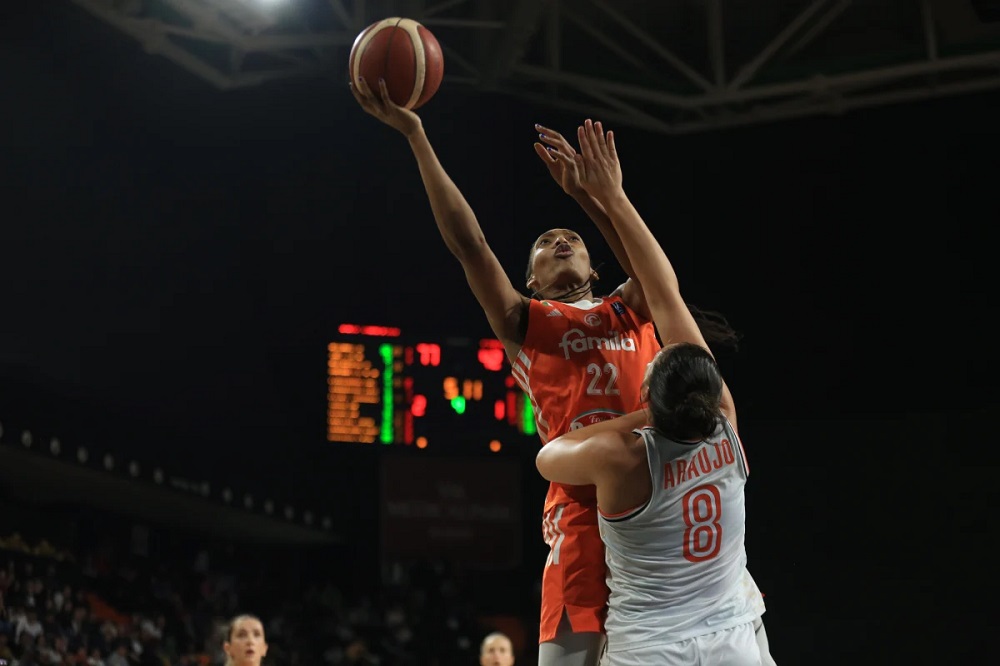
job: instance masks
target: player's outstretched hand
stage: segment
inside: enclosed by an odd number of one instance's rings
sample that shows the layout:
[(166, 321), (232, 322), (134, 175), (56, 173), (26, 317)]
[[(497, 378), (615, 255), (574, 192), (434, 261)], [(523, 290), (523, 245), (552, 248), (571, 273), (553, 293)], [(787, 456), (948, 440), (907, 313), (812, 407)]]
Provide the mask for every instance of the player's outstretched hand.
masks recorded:
[(350, 86), (352, 93), (364, 111), (397, 130), (408, 137), (421, 128), (421, 121), (418, 115), (412, 111), (396, 104), (390, 99), (384, 79), (379, 81), (379, 95), (373, 94), (366, 81), (362, 78), (357, 86), (351, 81)]
[[(615, 145), (613, 131), (605, 132), (600, 122), (595, 123), (588, 119), (578, 129), (580, 152), (574, 159), (579, 169), (581, 185), (586, 192), (602, 203), (622, 190), (622, 173)], [(563, 159), (561, 153), (558, 159)]]
[[(575, 159), (577, 153), (568, 140), (555, 130), (537, 124), (533, 127), (539, 132), (539, 140), (533, 144), (536, 153), (545, 165), (553, 178), (563, 189), (568, 194), (575, 197), (586, 194), (580, 181), (579, 169)], [(564, 156), (568, 159), (558, 159), (557, 154)]]

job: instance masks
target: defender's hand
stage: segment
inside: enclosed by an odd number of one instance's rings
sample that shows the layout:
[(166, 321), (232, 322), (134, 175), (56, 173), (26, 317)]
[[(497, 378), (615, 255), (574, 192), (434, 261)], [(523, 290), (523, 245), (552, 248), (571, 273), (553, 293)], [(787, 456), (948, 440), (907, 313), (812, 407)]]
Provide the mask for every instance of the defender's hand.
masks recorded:
[(579, 168), (581, 185), (589, 194), (599, 201), (604, 202), (609, 197), (622, 191), (622, 172), (615, 145), (613, 131), (605, 132), (600, 122), (595, 123), (588, 119), (577, 129), (580, 146), (580, 154), (574, 160)]
[(550, 174), (566, 193), (575, 197), (586, 194), (581, 184), (578, 166), (574, 160), (561, 160), (553, 153), (558, 153), (572, 157), (576, 156), (576, 151), (568, 141), (558, 132), (536, 123), (535, 128), (539, 133), (539, 142), (533, 144), (536, 152), (547, 168)]

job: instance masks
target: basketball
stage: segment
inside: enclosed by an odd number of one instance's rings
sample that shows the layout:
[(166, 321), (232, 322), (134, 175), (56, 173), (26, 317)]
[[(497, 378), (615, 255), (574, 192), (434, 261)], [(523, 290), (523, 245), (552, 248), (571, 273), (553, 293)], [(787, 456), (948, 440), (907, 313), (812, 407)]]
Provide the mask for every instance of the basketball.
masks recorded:
[(385, 80), (390, 99), (397, 105), (410, 109), (416, 109), (428, 102), (438, 90), (443, 77), (443, 56), (439, 42), (429, 30), (416, 21), (408, 18), (392, 17), (371, 24), (356, 37), (350, 53), (349, 64), (351, 81), (357, 86), (360, 78), (364, 78), (373, 94), (379, 95), (378, 82), (380, 78)]

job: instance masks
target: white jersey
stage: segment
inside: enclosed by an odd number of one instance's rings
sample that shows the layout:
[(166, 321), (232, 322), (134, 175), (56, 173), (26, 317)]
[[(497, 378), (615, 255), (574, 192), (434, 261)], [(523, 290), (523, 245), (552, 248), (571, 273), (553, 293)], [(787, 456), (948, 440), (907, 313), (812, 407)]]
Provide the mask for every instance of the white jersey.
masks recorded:
[(762, 596), (746, 568), (744, 488), (749, 471), (741, 443), (729, 422), (725, 420), (715, 435), (698, 444), (671, 441), (648, 427), (637, 432), (645, 442), (652, 481), (652, 496), (647, 504), (617, 516), (600, 515), (599, 526), (606, 549), (610, 595), (606, 626), (609, 652), (660, 645), (727, 629), (755, 619), (764, 611)]

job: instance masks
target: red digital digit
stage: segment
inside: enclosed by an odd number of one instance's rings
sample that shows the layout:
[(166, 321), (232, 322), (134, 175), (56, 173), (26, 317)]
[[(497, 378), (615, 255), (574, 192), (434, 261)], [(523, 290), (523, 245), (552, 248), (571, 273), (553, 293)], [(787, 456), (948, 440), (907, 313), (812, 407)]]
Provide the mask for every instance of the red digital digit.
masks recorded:
[(427, 401), (425, 396), (418, 394), (414, 396), (411, 406), (411, 413), (416, 417), (421, 417), (425, 415)]
[(503, 349), (478, 349), (477, 358), (484, 368), (493, 371), (499, 371), (503, 369), (504, 353)]
[(419, 356), (419, 361), (422, 366), (438, 366), (440, 363), (440, 345), (432, 343), (418, 343), (415, 348)]

